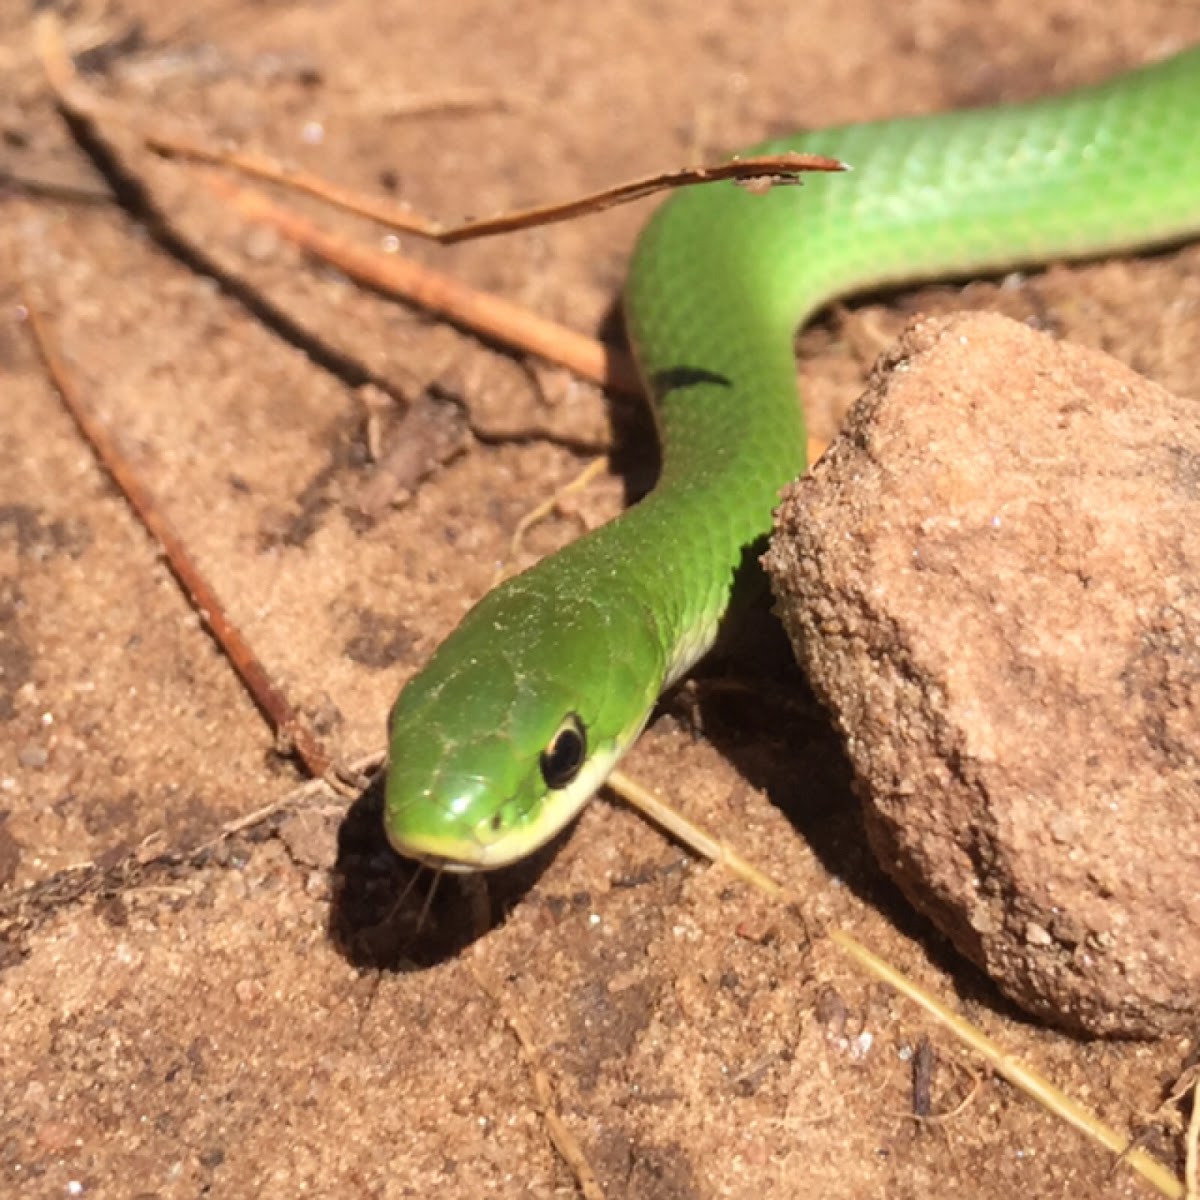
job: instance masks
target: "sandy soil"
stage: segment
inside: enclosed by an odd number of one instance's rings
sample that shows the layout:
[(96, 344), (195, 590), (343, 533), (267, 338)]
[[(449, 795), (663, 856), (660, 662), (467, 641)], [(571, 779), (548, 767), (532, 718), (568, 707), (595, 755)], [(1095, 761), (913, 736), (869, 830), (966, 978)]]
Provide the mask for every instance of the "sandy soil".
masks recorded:
[[(497, 891), (507, 919), (480, 938), (470, 931), (476, 899), (447, 886), (418, 948), (388, 920), (403, 876), (380, 839), (369, 796), (352, 807), (318, 794), (200, 855), (225, 823), (287, 798), (302, 783), (59, 404), (19, 319), (19, 273), (43, 290), (71, 362), (275, 678), (349, 761), (381, 747), (385, 713), (399, 685), (489, 584), (520, 514), (579, 471), (581, 446), (622, 428), (622, 475), (599, 482), (577, 504), (585, 522), (606, 519), (649, 474), (645, 424), (589, 387), (510, 359), (309, 263), (272, 235), (241, 225), (179, 166), (137, 162), (176, 233), (212, 261), (200, 272), (116, 207), (50, 107), (28, 48), (29, 6), (12, 2), (0, 12), (0, 167), (78, 192), (72, 201), (10, 186), (1, 193), (0, 684), (0, 1192), (26, 1196), (574, 1196), (577, 1183), (552, 1146), (510, 1014), (527, 1023), (565, 1119), (610, 1197), (1138, 1196), (1146, 1187), (966, 1057), (920, 1014), (849, 967), (820, 930), (847, 927), (1180, 1169), (1169, 1121), (1154, 1115), (1193, 1046), (1084, 1044), (1024, 1021), (906, 909), (866, 855), (837, 745), (765, 620), (663, 710), (628, 764), (805, 896), (802, 925), (702, 865), (617, 805), (595, 803), (563, 843)], [(76, 6), (76, 30), (98, 22), (118, 39), (88, 60), (107, 93), (162, 119), (270, 151), (357, 188), (396, 190), (420, 209), (448, 217), (501, 209), (713, 154), (797, 126), (1013, 98), (1096, 77), (1200, 39), (1200, 9), (1168, 0), (1026, 0), (692, 4), (411, 3), (312, 5), (215, 0), (180, 6), (127, 1)], [(822, 321), (801, 338), (802, 378), (817, 430), (829, 435), (879, 349), (914, 313), (992, 306), (1116, 355), (1172, 390), (1195, 392), (1200, 251), (1188, 251), (891, 297)], [(602, 327), (644, 208), (454, 251), (402, 248), (588, 333)], [(353, 502), (368, 476), (369, 378), (413, 398), (432, 388), (483, 415), (504, 394), (517, 437), (481, 439), (373, 525), (355, 518)], [(932, 1122), (912, 1118), (909, 1059), (925, 1037), (936, 1051)], [(536, 530), (535, 554), (575, 535), (575, 516)], [(443, 104), (469, 86), (491, 105), (453, 113)], [(330, 226), (378, 239), (342, 217)]]

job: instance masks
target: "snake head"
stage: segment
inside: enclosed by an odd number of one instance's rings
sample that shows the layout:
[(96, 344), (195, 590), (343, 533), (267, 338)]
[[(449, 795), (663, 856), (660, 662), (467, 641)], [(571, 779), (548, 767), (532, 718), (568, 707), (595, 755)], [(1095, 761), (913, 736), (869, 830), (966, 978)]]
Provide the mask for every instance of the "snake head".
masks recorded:
[(503, 866), (528, 855), (563, 829), (594, 793), (643, 727), (662, 683), (650, 633), (618, 605), (600, 604), (580, 585), (558, 588), (560, 562), (553, 558), (486, 595), (402, 691), (391, 713), (389, 762), (384, 819), (388, 840), (400, 854), (446, 869), (467, 871)]

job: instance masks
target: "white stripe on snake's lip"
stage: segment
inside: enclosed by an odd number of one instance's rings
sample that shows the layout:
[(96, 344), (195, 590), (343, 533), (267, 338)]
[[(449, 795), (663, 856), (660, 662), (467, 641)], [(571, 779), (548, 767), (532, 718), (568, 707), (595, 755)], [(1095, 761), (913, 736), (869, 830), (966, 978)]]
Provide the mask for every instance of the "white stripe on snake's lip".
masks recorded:
[(575, 778), (567, 787), (548, 791), (537, 819), (523, 826), (494, 832), (486, 821), (474, 828), (460, 827), (457, 831), (452, 827), (441, 833), (396, 830), (394, 821), (384, 822), (389, 842), (398, 854), (440, 871), (462, 873), (502, 868), (525, 858), (556, 836), (575, 818), (640, 734), (648, 718), (648, 714), (608, 745), (595, 750)]

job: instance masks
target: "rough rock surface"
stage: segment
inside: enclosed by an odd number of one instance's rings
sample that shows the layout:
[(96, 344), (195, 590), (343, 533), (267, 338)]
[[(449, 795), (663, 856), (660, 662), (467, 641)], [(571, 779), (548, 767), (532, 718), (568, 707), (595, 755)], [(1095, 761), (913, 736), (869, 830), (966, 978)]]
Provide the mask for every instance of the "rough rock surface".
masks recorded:
[(1173, 397), (1102, 354), (1055, 341), (1002, 317), (971, 315), (914, 324), (882, 363), (832, 451), (787, 495), (767, 563), (795, 652), (842, 729), (864, 801), (868, 834), (877, 856), (908, 897), (1024, 1009), (1069, 1029), (1102, 1035), (1154, 1036), (1193, 1023), (1200, 1010), (1200, 403)]

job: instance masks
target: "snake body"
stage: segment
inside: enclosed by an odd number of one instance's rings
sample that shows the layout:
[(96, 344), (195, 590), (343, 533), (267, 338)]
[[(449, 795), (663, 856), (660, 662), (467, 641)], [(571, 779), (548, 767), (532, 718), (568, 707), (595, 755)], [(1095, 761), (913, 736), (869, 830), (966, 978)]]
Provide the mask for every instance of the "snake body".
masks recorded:
[(805, 468), (805, 431), (796, 391), (793, 337), (797, 326), (832, 297), (871, 287), (1173, 242), (1200, 231), (1200, 47), (1101, 84), (1028, 103), (825, 129), (759, 146), (752, 153), (811, 152), (841, 158), (852, 170), (756, 195), (727, 182), (681, 191), (660, 208), (639, 237), (624, 298), (631, 341), (658, 422), (664, 455), (661, 476), (653, 492), (618, 518), (485, 595), (403, 690), (393, 710), (384, 826), (399, 852), (452, 869), (490, 868), (522, 858), (564, 828), (644, 728), (658, 696), (713, 644), (740, 566), (768, 531), (781, 488)]

